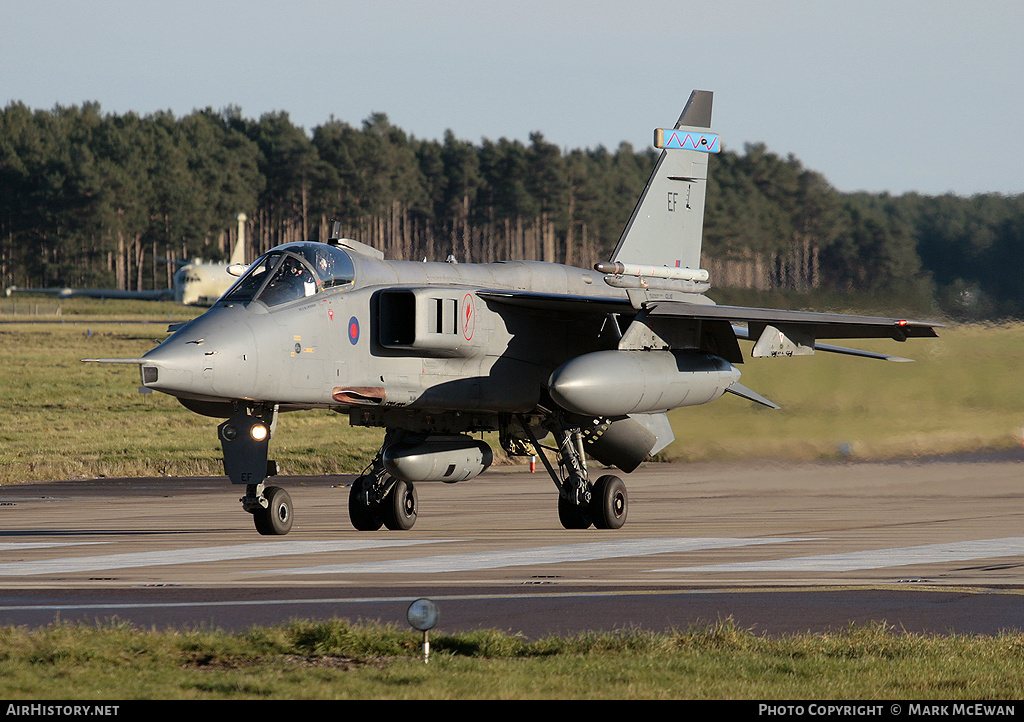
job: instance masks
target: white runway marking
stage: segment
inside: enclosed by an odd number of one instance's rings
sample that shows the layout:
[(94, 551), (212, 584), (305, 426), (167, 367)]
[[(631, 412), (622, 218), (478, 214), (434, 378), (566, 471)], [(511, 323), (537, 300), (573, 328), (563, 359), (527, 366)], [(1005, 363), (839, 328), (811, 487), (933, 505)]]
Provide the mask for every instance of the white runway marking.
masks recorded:
[[(650, 538), (456, 554), (263, 570), (249, 568), (241, 573), (271, 575), (377, 574), (436, 574), (532, 565), (570, 563), (671, 553), (812, 541), (808, 538), (769, 538)], [(253, 560), (300, 554), (357, 552), (370, 549), (408, 547), (460, 540), (400, 540), (355, 539), (340, 541), (277, 541), (239, 545), (72, 557), (0, 563), (0, 576), (30, 576), (64, 574), (138, 567), (192, 564), (238, 560)], [(649, 572), (838, 572), (1024, 555), (1024, 537), (1003, 538), (759, 561), (653, 569)], [(68, 543), (0, 543), (0, 551), (16, 551), (81, 544)]]
[(0, 551), (17, 551), (33, 549), (57, 547), (76, 546), (102, 544), (108, 544), (113, 542), (96, 541), (98, 542), (10, 542), (0, 543)]
[(137, 567), (186, 564), (232, 560), (251, 559), (300, 554), (330, 552), (348, 552), (374, 548), (405, 546), (456, 541), (452, 540), (401, 540), (391, 541), (366, 539), (339, 541), (279, 541), (240, 545), (104, 555), (100, 556), (74, 557), (16, 562), (0, 564), (0, 576), (59, 574)]
[(1007, 538), (924, 545), (918, 546), (782, 559), (652, 570), (660, 572), (838, 572), (912, 565), (1015, 556), (1024, 556), (1024, 537)]
[(346, 574), (447, 573), (539, 564), (571, 563), (593, 560), (720, 548), (783, 543), (809, 540), (805, 538), (651, 538), (642, 539), (588, 543), (513, 550), (505, 550), (382, 561), (325, 565), (310, 567), (268, 570), (263, 574)]

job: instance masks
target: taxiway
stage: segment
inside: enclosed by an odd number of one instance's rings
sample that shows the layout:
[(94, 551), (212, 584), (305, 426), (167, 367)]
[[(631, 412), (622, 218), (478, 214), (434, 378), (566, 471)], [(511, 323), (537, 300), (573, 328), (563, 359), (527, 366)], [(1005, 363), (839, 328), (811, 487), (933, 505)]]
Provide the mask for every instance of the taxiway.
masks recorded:
[(554, 486), (544, 473), (503, 466), (460, 485), (419, 484), (419, 519), (411, 531), (354, 532), (348, 523), (346, 505), (350, 477), (278, 477), (295, 504), (295, 525), (287, 537), (260, 537), (238, 502), (243, 490), (220, 478), (101, 479), (19, 484), (0, 489), (0, 624), (42, 625), (58, 620), (98, 621), (115, 618), (155, 627), (217, 627), (235, 630), (297, 618), (339, 617), (404, 624), (405, 608), (417, 597), (433, 598), (441, 608), (441, 630), (496, 628), (532, 636), (634, 628), (664, 630), (731, 619), (741, 627), (770, 634), (842, 628), (852, 623), (883, 622), (912, 631), (993, 634), (1005, 629), (1024, 630), (1024, 452), (989, 457), (886, 463), (740, 463), (648, 464), (626, 478), (630, 501), (627, 525), (618, 531), (564, 530), (558, 525)]

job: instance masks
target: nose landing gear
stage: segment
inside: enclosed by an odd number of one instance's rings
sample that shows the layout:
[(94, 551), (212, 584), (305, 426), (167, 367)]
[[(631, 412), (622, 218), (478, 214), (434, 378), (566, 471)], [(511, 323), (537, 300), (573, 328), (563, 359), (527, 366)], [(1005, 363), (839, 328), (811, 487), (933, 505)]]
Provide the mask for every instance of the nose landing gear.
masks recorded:
[(285, 535), (291, 530), (293, 523), (293, 506), (289, 493), (281, 487), (263, 485), (266, 478), (277, 474), (277, 463), (268, 459), (270, 439), (275, 428), (278, 410), (276, 406), (257, 406), (250, 408), (239, 405), (233, 415), (218, 427), (218, 435), (221, 441), (225, 471), (232, 483), (246, 485), (246, 494), (241, 500), (244, 510), (253, 515), (254, 524), (260, 535)]
[(242, 500), (243, 508), (252, 514), (255, 527), (261, 535), (284, 535), (290, 531), (293, 521), (293, 508), (290, 495), (285, 489), (275, 486), (265, 487), (261, 484), (247, 486), (247, 495)]

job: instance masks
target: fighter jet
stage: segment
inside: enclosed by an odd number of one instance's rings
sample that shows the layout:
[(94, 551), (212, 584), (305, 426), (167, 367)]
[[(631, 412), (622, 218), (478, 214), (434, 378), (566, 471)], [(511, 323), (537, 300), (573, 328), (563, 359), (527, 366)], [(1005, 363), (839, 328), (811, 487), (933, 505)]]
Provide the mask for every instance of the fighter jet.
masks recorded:
[(352, 425), (384, 428), (383, 444), (348, 493), (348, 515), (356, 530), (411, 529), (418, 515), (416, 483), (466, 481), (479, 475), (493, 462), (491, 446), (472, 434), (497, 431), (499, 444), (510, 455), (538, 454), (556, 488), (559, 521), (566, 529), (622, 528), (628, 514), (628, 490), (619, 475), (592, 470), (598, 465), (629, 473), (675, 439), (665, 412), (679, 407), (706, 404), (728, 392), (777, 409), (772, 402), (740, 384), (741, 339), (753, 339), (752, 357), (782, 357), (828, 351), (901, 361), (898, 357), (822, 344), (821, 339), (932, 337), (936, 324), (910, 320), (722, 306), (708, 299), (709, 274), (699, 266), (709, 157), (720, 150), (720, 138), (711, 131), (712, 92), (694, 90), (675, 127), (655, 130), (655, 145), (662, 150), (655, 169), (610, 259), (590, 269), (533, 261), (483, 263), (388, 261), (375, 249), (335, 233), (329, 241), (288, 243), (268, 251), (203, 315), (178, 327), (165, 341), (139, 359), (93, 359), (140, 365), (143, 386), (171, 395), (195, 413), (225, 419), (217, 428), (227, 477), (247, 489), (241, 503), (262, 535), (287, 534), (295, 514), (288, 491), (267, 481), (278, 472), (268, 453), (280, 412), (319, 408), (347, 415)]

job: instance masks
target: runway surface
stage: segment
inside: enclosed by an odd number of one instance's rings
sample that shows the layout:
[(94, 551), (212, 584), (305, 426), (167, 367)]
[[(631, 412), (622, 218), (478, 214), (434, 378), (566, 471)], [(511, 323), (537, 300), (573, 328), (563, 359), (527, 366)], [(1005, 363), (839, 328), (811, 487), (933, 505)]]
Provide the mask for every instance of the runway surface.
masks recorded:
[(520, 467), (494, 468), (477, 479), (455, 485), (419, 483), (420, 516), (410, 532), (355, 532), (349, 525), (346, 506), (350, 477), (279, 477), (274, 481), (289, 490), (295, 506), (295, 527), (284, 537), (260, 537), (238, 501), (244, 490), (220, 478), (104, 479), (0, 486), (0, 624), (39, 625), (59, 620), (127, 620), (149, 627), (216, 627), (235, 630), (297, 618), (344, 618), (405, 624), (405, 610), (416, 597), (431, 597), (441, 609), (440, 632), (492, 627), (535, 637), (595, 630), (684, 628), (730, 618), (740, 627), (771, 634), (834, 629), (876, 621), (917, 632), (987, 634), (1024, 629), (1024, 452), (981, 458), (890, 463), (743, 463), (649, 464), (626, 477), (630, 501), (628, 521), (620, 531), (563, 530), (557, 520), (555, 487), (545, 474)]

